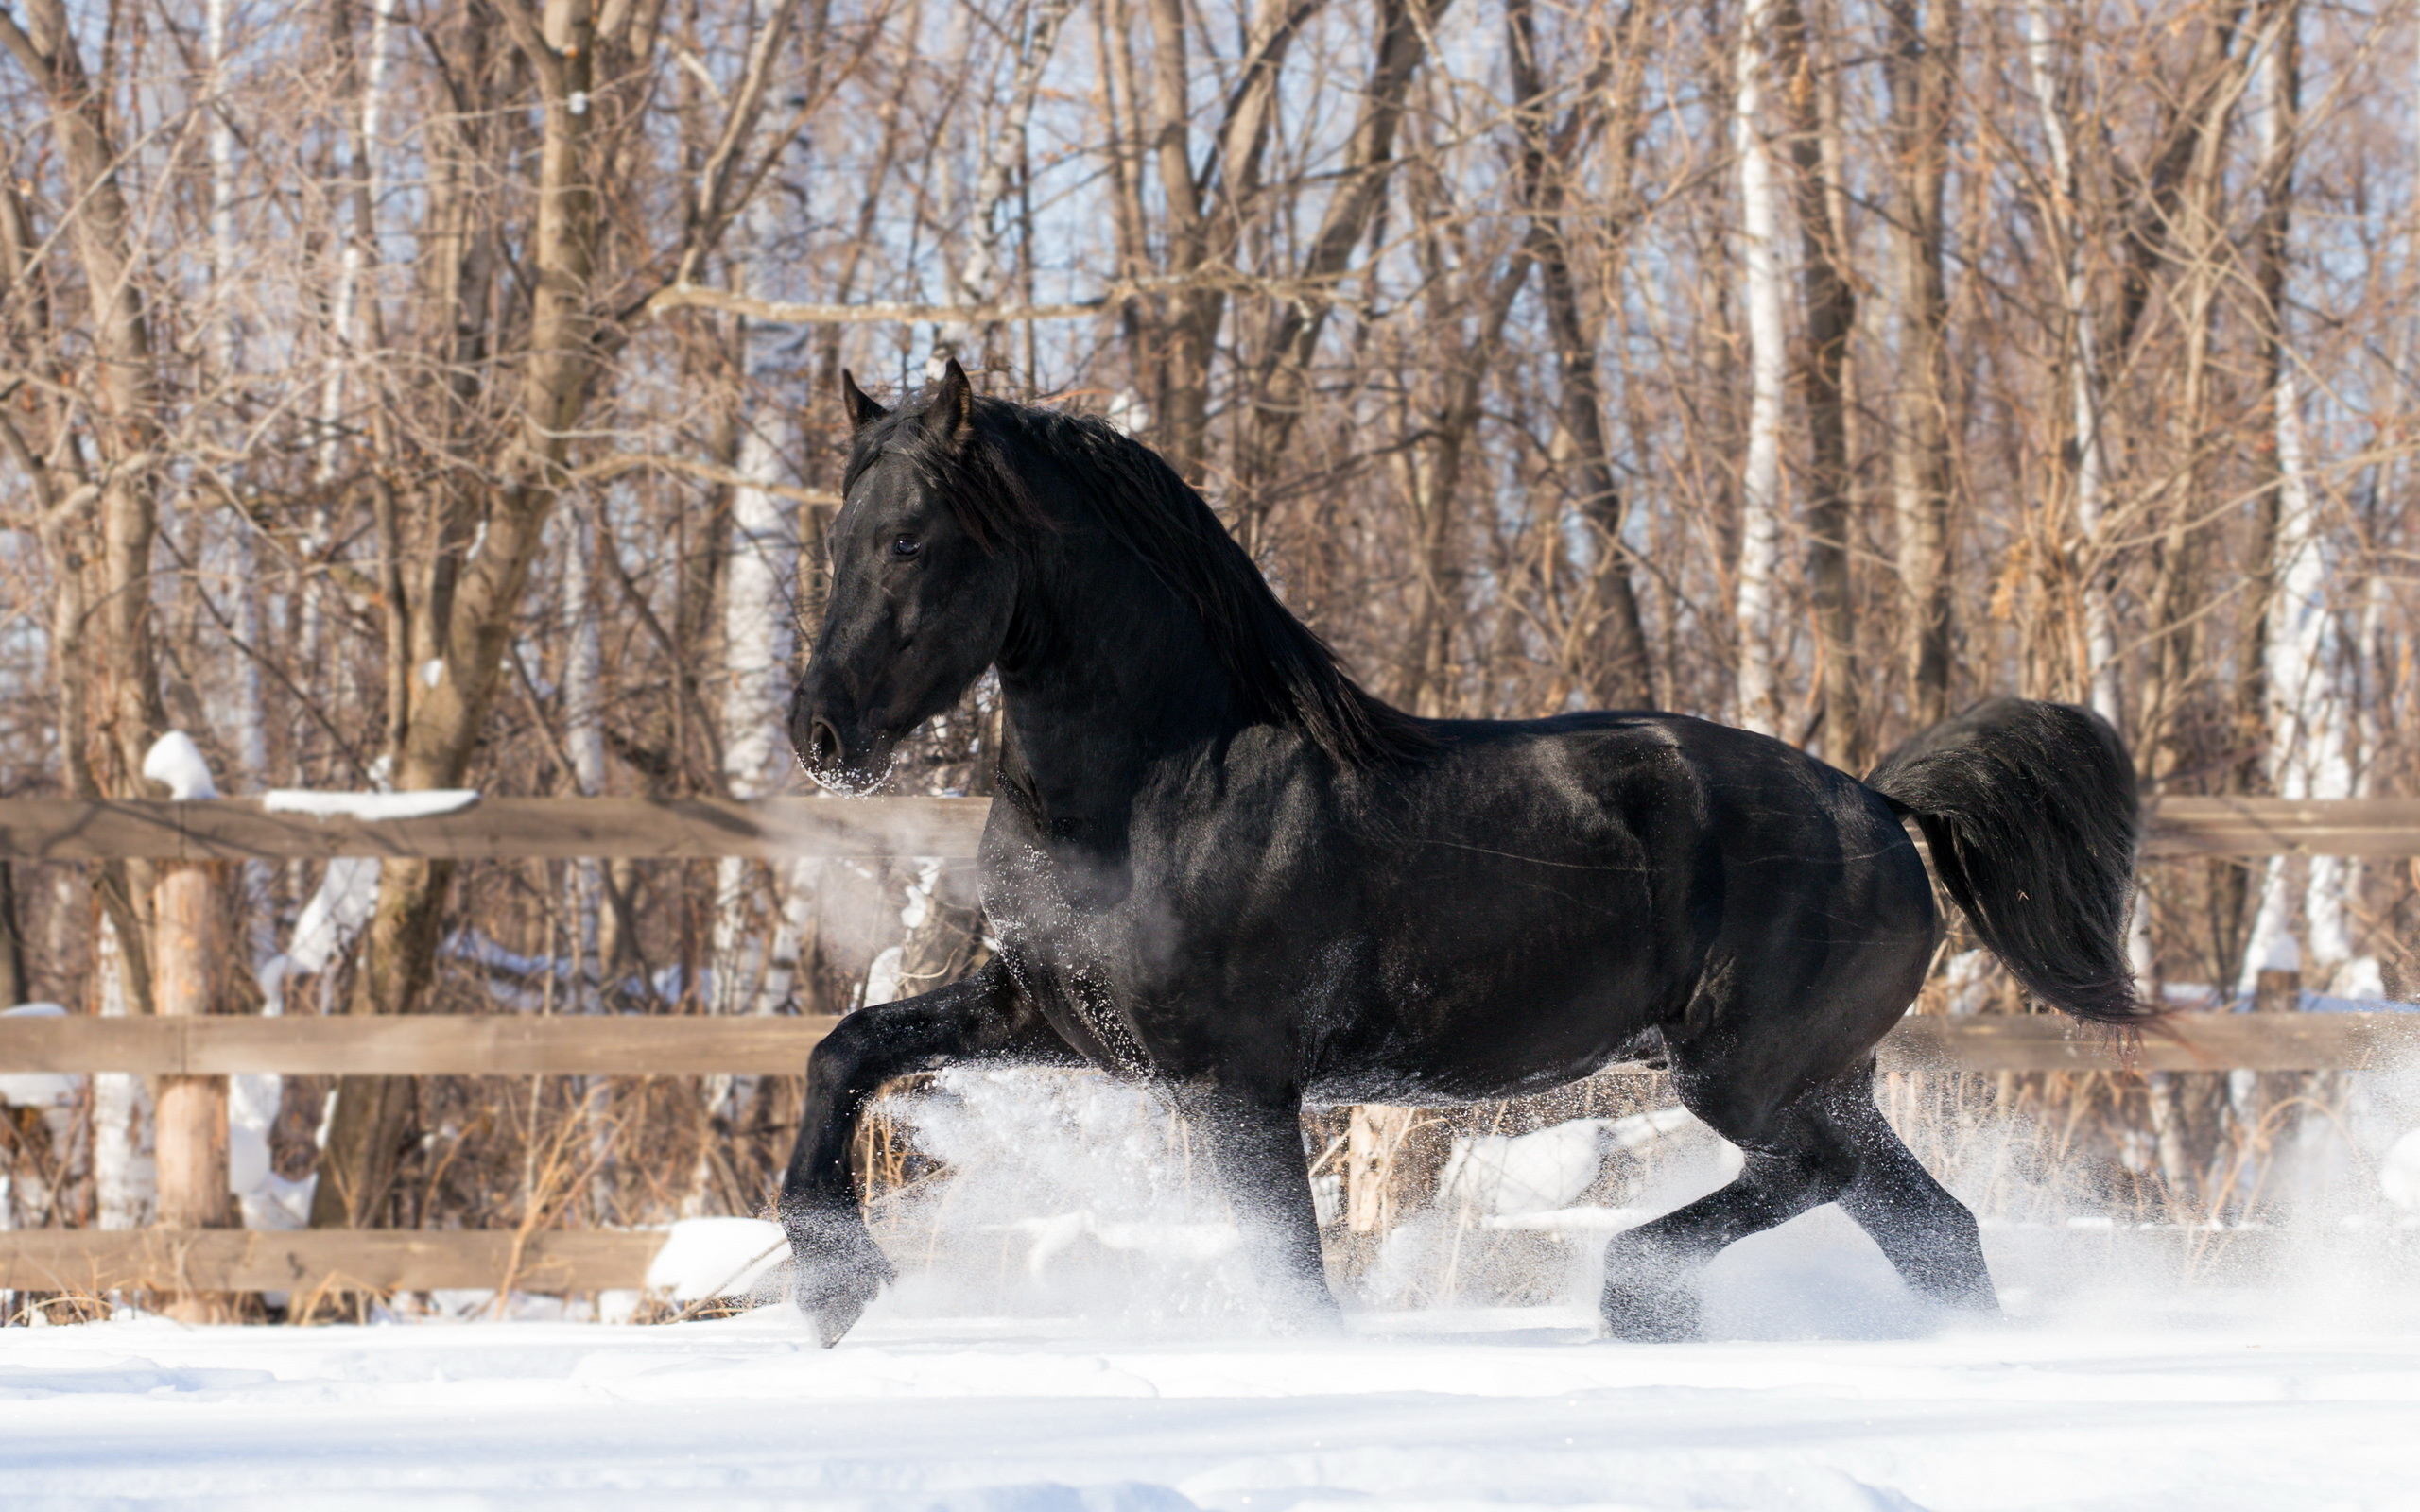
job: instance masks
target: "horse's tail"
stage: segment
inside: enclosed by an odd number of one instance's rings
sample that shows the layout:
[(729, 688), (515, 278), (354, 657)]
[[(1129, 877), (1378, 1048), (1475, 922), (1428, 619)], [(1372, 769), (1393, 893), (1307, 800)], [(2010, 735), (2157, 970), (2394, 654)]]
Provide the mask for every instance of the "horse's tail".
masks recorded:
[(2139, 809), (2133, 765), (2117, 731), (2097, 713), (2069, 706), (2003, 696), (1983, 702), (1924, 731), (1884, 760), (1864, 781), (1916, 822), (1927, 838), (1935, 872), (1983, 941), (2029, 990), (2079, 1019), (2115, 1023), (2142, 1022), (2153, 1014), (2136, 998), (2124, 947), (2138, 835)]

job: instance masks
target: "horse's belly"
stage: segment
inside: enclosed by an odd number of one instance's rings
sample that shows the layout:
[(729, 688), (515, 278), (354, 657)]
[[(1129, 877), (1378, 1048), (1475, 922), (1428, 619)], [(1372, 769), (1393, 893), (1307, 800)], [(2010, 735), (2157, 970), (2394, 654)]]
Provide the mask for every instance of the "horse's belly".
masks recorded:
[(1482, 1101), (1546, 1091), (1590, 1075), (1651, 1051), (1673, 991), (1632, 960), (1602, 961), (1595, 971), (1567, 954), (1558, 962), (1531, 967), (1474, 967), (1456, 977), (1433, 978), (1417, 989), (1374, 997), (1326, 1027), (1312, 1057), (1309, 1082), (1317, 1100), (1442, 1103)]
[[(1123, 897), (1102, 910), (1074, 909), (1031, 876), (999, 875), (986, 897), (1003, 944), (1026, 957), (1035, 1005), (1077, 1051), (1115, 1073), (1167, 1077), (1285, 1075), (1317, 1101), (1470, 1102), (1549, 1089), (1618, 1062), (1643, 1027), (1666, 1016), (1677, 990), (1668, 955), (1641, 939), (1638, 922), (1657, 915), (1645, 878), (1633, 867), (1546, 869), (1544, 886), (1533, 869), (1463, 846), (1421, 851), (1400, 867), (1269, 868), (1212, 888), (1153, 847), (1142, 847)], [(1227, 907), (1201, 909), (1204, 896), (1222, 897)]]

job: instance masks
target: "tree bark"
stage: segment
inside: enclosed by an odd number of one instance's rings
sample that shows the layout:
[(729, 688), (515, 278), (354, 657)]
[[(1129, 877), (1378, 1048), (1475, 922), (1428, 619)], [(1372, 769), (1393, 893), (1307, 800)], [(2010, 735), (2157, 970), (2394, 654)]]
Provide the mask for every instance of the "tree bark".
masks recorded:
[[(97, 485), (98, 544), (93, 591), (79, 595), (83, 615), (68, 644), (84, 654), (81, 664), (55, 656), (59, 677), (78, 684), (74, 699), (61, 700), (81, 717), (60, 730), (72, 780), (92, 781), (95, 795), (142, 796), (142, 758), (164, 728), (151, 612), (151, 558), (158, 531), (157, 477), (161, 401), (150, 321), (137, 271), (131, 215), (118, 177), (120, 150), (110, 129), (107, 94), (87, 76), (63, 0), (28, 0), (26, 26), (0, 10), (0, 42), (43, 92), (72, 202), (63, 226), (81, 269), (91, 314), (93, 423), (98, 467)], [(152, 1010), (147, 931), (151, 866), (137, 861), (98, 868), (100, 902), (118, 927), (120, 961), (132, 1011)], [(67, 571), (81, 552), (72, 549), (52, 559)]]
[[(1617, 56), (1599, 65), (1582, 90), (1583, 98), (1551, 131), (1543, 116), (1546, 97), (1530, 0), (1507, 0), (1508, 51), (1515, 96), (1522, 101), (1522, 193), (1530, 219), (1524, 253), (1536, 264), (1560, 379), (1555, 413), (1571, 444), (1570, 487), (1576, 507), (1595, 540), (1591, 606), (1599, 617), (1590, 688), (1599, 707), (1643, 709), (1655, 704), (1650, 656), (1625, 538), (1628, 504), (1616, 474), (1598, 362), (1597, 324), (1583, 318), (1565, 230), (1567, 190), (1592, 136), (1611, 128), (1618, 154), (1616, 224), (1625, 232), (1637, 214), (1629, 187), (1630, 164), (1642, 133), (1639, 101), (1643, 66), (1631, 55), (1640, 40), (1639, 6), (1626, 6), (1611, 43)], [(1601, 112), (1587, 98), (1611, 82), (1613, 105)]]
[[(1201, 198), (1189, 146), (1191, 112), (1186, 15), (1184, 0), (1144, 0), (1152, 36), (1152, 148), (1162, 190), (1168, 273), (1180, 277), (1200, 272), (1208, 254)], [(1200, 482), (1206, 451), (1210, 362), (1223, 305), (1218, 291), (1181, 287), (1166, 296), (1167, 315), (1163, 323), (1162, 367), (1153, 430), (1156, 442), (1182, 476)]]
[(1807, 351), (1799, 374), (1809, 440), (1806, 518), (1808, 536), (1808, 570), (1819, 659), (1822, 753), (1835, 767), (1860, 772), (1868, 756), (1862, 721), (1850, 571), (1855, 517), (1844, 379), (1858, 316), (1849, 235), (1826, 163), (1828, 127), (1813, 39), (1801, 0), (1776, 0), (1773, 69), (1783, 81), (1802, 241), (1801, 276)]
[[(1006, 110), (988, 130), (968, 220), (968, 245), (958, 281), (958, 300), (968, 306), (989, 306), (998, 299), (1007, 278), (1003, 223), (1011, 207), (1013, 188), (1020, 180), (1028, 123), (1042, 82), (1043, 71), (1056, 48), (1059, 33), (1076, 0), (1034, 0), (1028, 32), (1023, 40)], [(987, 369), (1000, 361), (994, 347), (998, 327), (989, 324), (980, 329), (981, 351), (962, 353)], [(961, 328), (950, 331), (944, 338), (954, 345), (969, 334)]]
[(1884, 62), (1890, 95), (1894, 195), (1889, 229), (1900, 362), (1893, 406), (1891, 459), (1912, 725), (1926, 729), (1950, 713), (1954, 622), (1950, 426), (1944, 207), (1959, 7), (1955, 0), (1885, 0), (1889, 44)]
[(30, 989), (13, 868), (9, 862), (0, 859), (0, 1006), (13, 1005), (29, 1000)]
[(2077, 199), (2082, 186), (2053, 70), (2054, 42), (2045, 0), (2027, 0), (2027, 73), (2050, 156), (2056, 201), (2050, 218), (2056, 228), (2062, 264), (2061, 302), (2067, 328), (2066, 372), (2071, 431), (2068, 458), (2074, 531), (2070, 576), (2080, 584), (2080, 679), (2092, 709), (2116, 725), (2121, 718), (2118, 665), (2102, 536), (2104, 444), (2101, 434), (2100, 351), (2083, 249), (2084, 220)]
[[(1346, 274), (1386, 199), (1397, 163), (1396, 142), (1410, 87), (1427, 55), (1427, 43), (1451, 0), (1379, 0), (1379, 30), (1372, 68), (1337, 185), (1295, 275), (1302, 292), (1277, 302), (1258, 341), (1247, 434), (1235, 471), (1241, 483), (1239, 533), (1250, 549), (1258, 549), (1275, 469), (1309, 403), (1309, 372), (1333, 301), (1326, 295)], [(1249, 189), (1256, 185), (1258, 157), (1271, 106), (1265, 100), (1238, 123), (1253, 133), (1248, 158), (1253, 177), (1232, 183), (1221, 205), (1227, 212), (1224, 244), (1230, 249), (1239, 242)], [(1274, 94), (1274, 60), (1269, 66), (1270, 93)]]
[[(2291, 799), (2343, 799), (2352, 793), (2351, 713), (2337, 676), (2342, 638), (2329, 590), (2331, 554), (2308, 472), (2296, 360), (2286, 319), (2298, 83), (2299, 0), (2276, 0), (2266, 20), (2257, 107), (2264, 192), (2262, 295), (2275, 461), (2273, 552), (2263, 670), (2268, 704), (2268, 769), (2274, 793)], [(2295, 946), (2286, 857), (2268, 862), (2239, 981), (2255, 988), (2269, 972), (2299, 971), (2305, 984), (2325, 990), (2353, 952), (2345, 907), (2346, 866), (2340, 857), (2311, 857), (2303, 893), (2307, 951)]]

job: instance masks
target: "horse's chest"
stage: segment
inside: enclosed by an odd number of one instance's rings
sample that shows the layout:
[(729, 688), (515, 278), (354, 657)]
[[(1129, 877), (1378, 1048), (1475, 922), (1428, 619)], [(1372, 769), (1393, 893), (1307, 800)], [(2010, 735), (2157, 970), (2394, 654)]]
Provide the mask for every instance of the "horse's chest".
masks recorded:
[(1147, 1076), (1162, 1068), (1132, 1013), (1133, 996), (1123, 988), (1113, 963), (1091, 951), (1070, 951), (1067, 941), (1022, 939), (1011, 929), (1001, 933), (1021, 989), (1068, 1043), (1107, 1070), (1123, 1075)]
[(1194, 932), (1183, 921), (1130, 894), (1117, 907), (1095, 911), (1070, 908), (1063, 898), (1016, 889), (992, 904), (994, 929), (1015, 967), (1020, 988), (1065, 1040), (1105, 1068), (1121, 1074), (1150, 1076), (1184, 1059), (1185, 1024), (1196, 1019), (1195, 999), (1216, 992), (1216, 984), (1180, 965)]

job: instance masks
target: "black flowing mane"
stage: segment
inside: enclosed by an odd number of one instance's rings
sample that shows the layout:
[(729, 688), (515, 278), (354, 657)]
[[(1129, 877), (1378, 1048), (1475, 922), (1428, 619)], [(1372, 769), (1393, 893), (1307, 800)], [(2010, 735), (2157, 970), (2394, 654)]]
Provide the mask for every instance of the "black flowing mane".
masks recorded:
[(974, 400), (967, 437), (955, 441), (922, 423), (923, 415), (908, 406), (858, 433), (845, 474), (844, 490), (884, 455), (906, 459), (948, 504), (963, 526), (987, 546), (1023, 547), (1052, 526), (1025, 482), (1045, 468), (1066, 479), (1108, 533), (1138, 557), (1166, 587), (1194, 608), (1244, 705), (1256, 716), (1295, 727), (1340, 765), (1368, 770), (1408, 760), (1434, 743), (1423, 723), (1366, 692), (1342, 670), (1332, 648), (1289, 611), (1200, 494), (1155, 453), (1098, 418), (1039, 409), (994, 398)]

